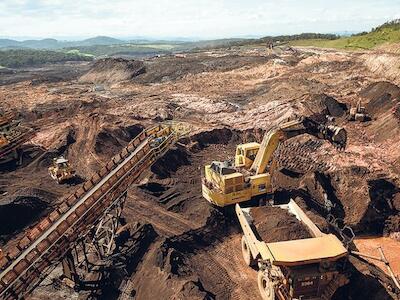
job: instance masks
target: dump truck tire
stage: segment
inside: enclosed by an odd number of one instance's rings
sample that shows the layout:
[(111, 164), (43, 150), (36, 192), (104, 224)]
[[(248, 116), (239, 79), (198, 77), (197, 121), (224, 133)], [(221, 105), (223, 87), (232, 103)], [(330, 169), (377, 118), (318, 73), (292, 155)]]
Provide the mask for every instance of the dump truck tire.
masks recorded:
[(271, 281), (270, 280), (263, 271), (259, 271), (258, 274), (258, 278), (257, 280), (260, 293), (262, 299), (265, 300), (275, 300), (275, 292)]
[(250, 250), (247, 244), (247, 242), (245, 237), (243, 234), (241, 241), (242, 252), (243, 258), (245, 262), (248, 266), (254, 266), (256, 262), (252, 255)]

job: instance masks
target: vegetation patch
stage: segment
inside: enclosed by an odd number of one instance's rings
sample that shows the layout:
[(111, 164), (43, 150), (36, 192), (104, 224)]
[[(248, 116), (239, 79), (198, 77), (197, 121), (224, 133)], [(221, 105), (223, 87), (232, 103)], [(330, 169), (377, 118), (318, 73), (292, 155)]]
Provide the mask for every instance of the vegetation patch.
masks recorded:
[(348, 49), (350, 50), (371, 49), (384, 44), (400, 43), (400, 20), (396, 20), (384, 24), (378, 27), (371, 30), (371, 32), (365, 32), (358, 34), (356, 34), (350, 37), (345, 37), (333, 40), (324, 38), (304, 39), (290, 41), (290, 44), (294, 46), (312, 46), (326, 48)]
[(45, 50), (21, 49), (17, 49), (13, 50), (8, 50), (0, 51), (0, 66), (11, 68), (26, 67), (40, 65), (50, 63), (54, 63), (70, 61), (89, 61), (93, 60), (93, 57), (88, 55), (84, 55), (78, 52), (62, 52)]

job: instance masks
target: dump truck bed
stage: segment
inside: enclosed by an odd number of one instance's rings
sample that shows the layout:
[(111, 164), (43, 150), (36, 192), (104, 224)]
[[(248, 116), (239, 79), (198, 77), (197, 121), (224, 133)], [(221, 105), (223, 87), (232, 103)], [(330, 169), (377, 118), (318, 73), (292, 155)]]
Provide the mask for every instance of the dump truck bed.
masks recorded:
[(337, 238), (337, 237), (331, 234), (324, 234), (318, 228), (305, 214), (292, 199), (287, 205), (276, 206), (286, 210), (295, 215), (298, 220), (304, 224), (312, 236), (312, 238), (266, 243), (260, 239), (251, 216), (251, 208), (242, 208), (236, 203), (236, 212), (250, 250), (254, 258), (260, 258), (263, 260), (269, 260), (275, 265), (284, 265), (289, 266), (309, 264), (318, 262), (324, 260), (336, 260), (347, 255), (347, 250)]
[[(337, 259), (346, 255), (347, 251), (339, 240), (332, 233), (321, 237), (297, 240), (265, 244), (273, 257), (275, 265), (284, 265), (289, 266), (303, 264), (315, 263), (324, 260), (332, 260), (336, 261)], [(329, 244), (329, 248), (325, 246)]]

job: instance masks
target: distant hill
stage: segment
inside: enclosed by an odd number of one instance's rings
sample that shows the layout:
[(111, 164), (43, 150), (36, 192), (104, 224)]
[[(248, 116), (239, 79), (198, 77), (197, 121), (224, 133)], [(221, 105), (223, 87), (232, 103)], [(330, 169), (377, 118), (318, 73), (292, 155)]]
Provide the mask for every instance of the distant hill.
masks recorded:
[(97, 36), (97, 37), (86, 39), (82, 41), (72, 42), (72, 44), (76, 44), (73, 46), (86, 46), (105, 45), (113, 45), (127, 43), (126, 41), (120, 40), (115, 38), (104, 36)]
[(388, 45), (395, 43), (400, 43), (400, 20), (394, 20), (383, 24), (373, 29), (369, 32), (364, 32), (347, 37), (342, 38), (334, 40), (323, 39), (299, 40), (290, 42), (291, 45), (298, 46), (311, 46), (329, 48), (347, 49), (351, 50), (364, 49), (370, 49), (387, 44)]
[(13, 49), (11, 50), (6, 50), (0, 51), (0, 67), (14, 68), (35, 66), (50, 63), (55, 63), (71, 61), (89, 61), (93, 60), (93, 56), (83, 55), (77, 52), (65, 52), (45, 50), (23, 49)]
[(23, 48), (38, 49), (60, 49), (68, 47), (88, 46), (105, 45), (114, 45), (126, 43), (128, 42), (105, 36), (99, 36), (97, 37), (91, 38), (80, 41), (61, 41), (54, 39), (28, 40), (22, 41), (18, 41), (10, 39), (0, 39), (0, 48), (10, 48), (19, 49)]

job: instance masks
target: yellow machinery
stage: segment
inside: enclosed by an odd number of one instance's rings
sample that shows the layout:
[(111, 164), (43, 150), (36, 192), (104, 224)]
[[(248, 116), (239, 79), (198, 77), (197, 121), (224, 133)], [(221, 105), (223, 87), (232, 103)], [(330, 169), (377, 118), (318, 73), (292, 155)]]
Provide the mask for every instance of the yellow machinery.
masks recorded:
[(280, 143), (286, 140), (299, 135), (307, 133), (322, 139), (326, 139), (339, 148), (345, 148), (347, 140), (347, 134), (344, 129), (333, 125), (323, 125), (316, 122), (309, 118), (301, 118), (301, 119), (288, 122), (277, 128), (266, 133), (261, 144), (253, 142), (239, 145), (237, 146), (234, 164), (228, 161), (222, 162), (215, 161), (210, 164), (205, 166), (205, 174), (202, 180), (202, 193), (204, 198), (211, 203), (221, 207), (249, 200), (255, 197), (264, 197), (272, 193), (271, 174), (273, 164), (270, 164), (274, 152)]
[(348, 251), (335, 235), (322, 233), (319, 229), (292, 199), (288, 204), (275, 206), (285, 210), (294, 215), (309, 231), (311, 238), (267, 243), (260, 238), (251, 215), (252, 207), (242, 209), (237, 203), (235, 210), (243, 232), (242, 241), (242, 253), (246, 264), (250, 266), (258, 265), (258, 284), (261, 297), (266, 300), (318, 299), (329, 300), (338, 288), (348, 283), (348, 276), (347, 263)]
[(75, 177), (75, 172), (71, 166), (68, 160), (63, 157), (61, 157), (53, 159), (53, 165), (49, 167), (49, 172), (50, 176), (60, 184)]
[(14, 120), (14, 115), (10, 113), (2, 114), (0, 112), (0, 164), (7, 163), (11, 161), (18, 160), (22, 163), (22, 158), (21, 145), (27, 141), (31, 138), (33, 134), (33, 130), (24, 126), (20, 125), (20, 121)]
[(368, 121), (369, 117), (366, 111), (366, 108), (362, 106), (361, 101), (360, 99), (357, 103), (358, 104), (354, 107), (351, 107), (349, 115), (349, 120), (352, 121), (359, 121), (361, 122)]

